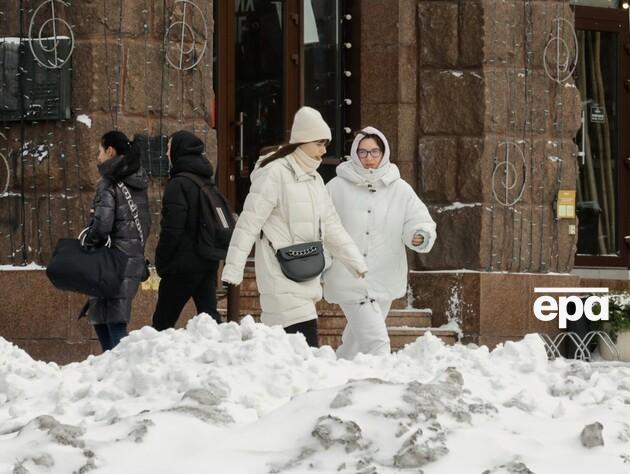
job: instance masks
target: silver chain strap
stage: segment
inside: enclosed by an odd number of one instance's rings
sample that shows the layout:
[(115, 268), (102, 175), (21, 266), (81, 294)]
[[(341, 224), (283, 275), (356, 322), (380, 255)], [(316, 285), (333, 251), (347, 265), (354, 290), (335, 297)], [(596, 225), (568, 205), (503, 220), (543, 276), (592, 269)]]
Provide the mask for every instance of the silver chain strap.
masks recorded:
[(318, 252), (318, 248), (314, 246), (309, 247), (309, 248), (301, 250), (295, 250), (287, 251), (288, 256), (293, 257), (300, 257), (307, 256)]

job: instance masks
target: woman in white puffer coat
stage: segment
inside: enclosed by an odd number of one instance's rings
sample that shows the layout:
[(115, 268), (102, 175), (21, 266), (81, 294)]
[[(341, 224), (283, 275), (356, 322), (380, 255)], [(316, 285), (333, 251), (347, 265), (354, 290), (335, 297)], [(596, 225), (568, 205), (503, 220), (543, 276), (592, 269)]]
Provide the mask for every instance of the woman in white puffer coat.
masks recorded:
[(322, 298), (322, 290), (319, 276), (306, 282), (294, 282), (283, 275), (274, 250), (296, 244), (322, 240), (325, 250), (347, 269), (347, 277), (356, 281), (367, 273), (367, 266), (357, 247), (343, 227), (317, 170), (331, 137), (330, 129), (318, 111), (304, 106), (295, 115), (289, 144), (282, 147), (270, 155), (260, 158), (251, 176), (252, 184), (232, 237), (228, 251), (221, 280), (236, 286), (241, 283), (247, 258), (255, 242), (255, 270), (262, 311), (261, 320), (268, 325), (280, 325), (289, 333), (302, 332), (311, 346), (318, 346), (316, 303)]
[(329, 302), (339, 304), (348, 320), (337, 355), (343, 358), (352, 358), (360, 352), (379, 355), (390, 352), (390, 342), (385, 323), (392, 301), (406, 295), (408, 270), (405, 246), (417, 252), (429, 252), (436, 240), (436, 226), (426, 207), (409, 184), (402, 179), (396, 165), (390, 163), (390, 149), (385, 137), (378, 129), (367, 127), (358, 133), (351, 147), (351, 159), (339, 165), (336, 170), (337, 176), (328, 183), (327, 187), (344, 227), (352, 237), (366, 260), (370, 270), (364, 280), (353, 278), (339, 260), (333, 257), (332, 264), (324, 274), (324, 298)]

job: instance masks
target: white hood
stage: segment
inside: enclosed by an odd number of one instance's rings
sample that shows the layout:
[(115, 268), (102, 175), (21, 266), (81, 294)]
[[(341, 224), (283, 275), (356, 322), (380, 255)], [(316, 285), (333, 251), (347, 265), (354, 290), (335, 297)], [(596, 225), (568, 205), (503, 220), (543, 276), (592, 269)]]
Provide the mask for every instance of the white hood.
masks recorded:
[(359, 132), (357, 134), (351, 146), (350, 157), (351, 155), (351, 161), (357, 164), (360, 168), (364, 168), (363, 167), (358, 157), (357, 152), (358, 146), (360, 142), (364, 137), (363, 133), (368, 134), (374, 134), (380, 137), (383, 142), (385, 148), (381, 162), (379, 166), (379, 169), (384, 167), (390, 163), (390, 147), (388, 142), (386, 138), (383, 133), (379, 130), (373, 127), (368, 126), (364, 128)]

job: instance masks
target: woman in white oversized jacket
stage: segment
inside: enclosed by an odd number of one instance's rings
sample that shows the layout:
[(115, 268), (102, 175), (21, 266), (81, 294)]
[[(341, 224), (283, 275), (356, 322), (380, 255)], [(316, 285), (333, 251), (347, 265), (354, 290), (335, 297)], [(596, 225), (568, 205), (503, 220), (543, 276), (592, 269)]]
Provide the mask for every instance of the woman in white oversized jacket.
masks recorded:
[(285, 277), (273, 250), (296, 244), (320, 240), (320, 230), (324, 248), (347, 268), (347, 277), (356, 281), (367, 273), (367, 266), (357, 247), (343, 227), (317, 170), (331, 137), (330, 129), (317, 110), (303, 106), (295, 115), (289, 144), (282, 147), (272, 154), (260, 158), (251, 176), (252, 185), (237, 223), (228, 251), (221, 280), (236, 286), (241, 283), (247, 258), (255, 242), (255, 270), (262, 311), (261, 320), (268, 325), (280, 325), (289, 333), (302, 332), (311, 346), (318, 346), (316, 303), (322, 298), (322, 290), (319, 276), (306, 282), (295, 282)]
[(324, 274), (324, 298), (330, 303), (339, 303), (348, 321), (342, 337), (342, 344), (337, 351), (338, 357), (353, 358), (357, 353), (382, 354), (390, 352), (390, 343), (385, 321), (393, 300), (406, 295), (408, 270), (405, 246), (417, 252), (429, 252), (436, 239), (436, 226), (426, 207), (409, 184), (402, 179), (396, 165), (390, 163), (390, 149), (385, 137), (378, 129), (367, 127), (358, 133), (351, 147), (351, 159), (339, 165), (336, 170), (337, 176), (328, 183), (327, 187), (344, 227), (352, 237), (366, 260), (370, 270), (364, 280), (353, 278), (339, 260), (333, 257), (332, 264)]

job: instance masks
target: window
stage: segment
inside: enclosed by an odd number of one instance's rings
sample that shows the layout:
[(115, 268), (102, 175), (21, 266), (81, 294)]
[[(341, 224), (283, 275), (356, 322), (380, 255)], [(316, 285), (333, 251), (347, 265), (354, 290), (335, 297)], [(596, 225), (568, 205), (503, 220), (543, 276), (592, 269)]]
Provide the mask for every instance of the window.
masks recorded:
[(576, 139), (580, 151), (578, 158), (579, 172), (577, 186), (577, 212), (579, 221), (576, 266), (628, 266), (628, 243), (630, 231), (630, 195), (629, 186), (630, 126), (628, 112), (630, 104), (630, 87), (625, 82), (630, 76), (630, 49), (624, 47), (629, 41), (627, 12), (619, 9), (576, 7), (576, 26), (579, 48), (579, 57), (575, 80), (581, 95), (583, 108), (582, 127)]
[[(55, 48), (60, 56), (69, 57), (72, 50), (72, 45), (70, 39), (65, 37), (47, 38), (35, 41), (32, 49), (28, 38), (10, 38), (0, 38), (0, 120), (7, 121), (19, 121), (23, 118), (30, 121), (39, 120), (58, 120), (69, 119), (71, 115), (71, 60), (66, 61), (59, 69), (43, 68), (33, 54), (40, 49), (49, 51)], [(18, 74), (20, 70), (24, 70), (24, 74)]]

